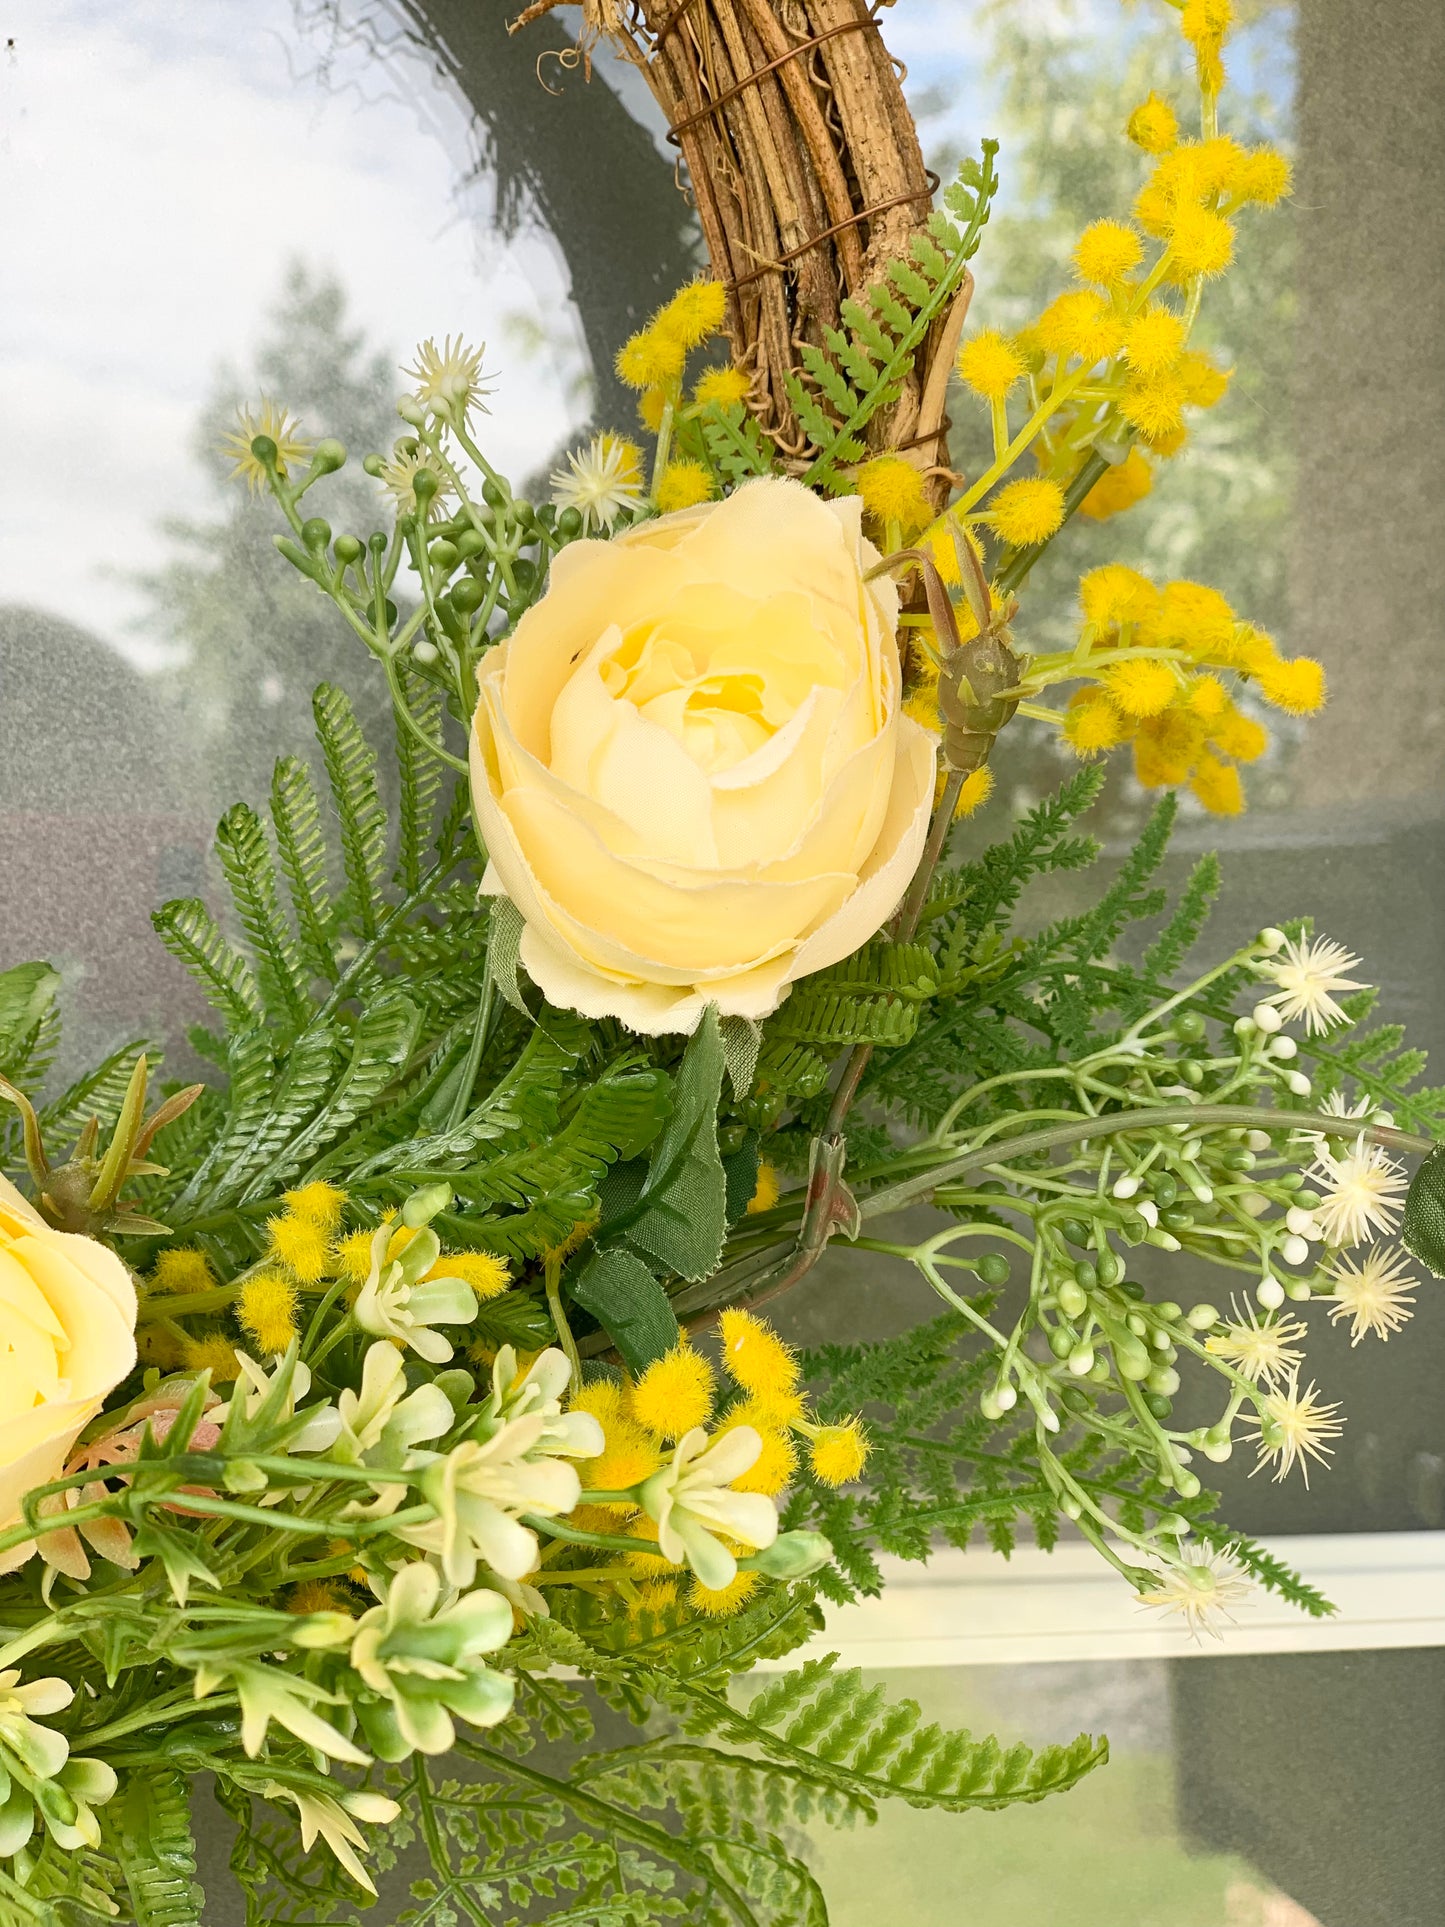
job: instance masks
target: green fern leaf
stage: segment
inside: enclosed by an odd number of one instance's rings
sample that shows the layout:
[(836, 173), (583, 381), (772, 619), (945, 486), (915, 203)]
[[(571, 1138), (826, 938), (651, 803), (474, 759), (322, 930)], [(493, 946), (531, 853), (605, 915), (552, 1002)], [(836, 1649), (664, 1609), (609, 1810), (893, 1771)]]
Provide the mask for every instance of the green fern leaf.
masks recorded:
[(229, 1025), (244, 1025), (263, 1016), (263, 1001), (250, 965), (223, 935), (207, 907), (199, 898), (171, 899), (152, 914), (152, 923), (166, 948), (183, 963), (200, 986), (208, 1000)]
[(286, 1033), (300, 1027), (312, 1007), (297, 946), (278, 906), (275, 868), (263, 824), (253, 810), (243, 803), (235, 805), (222, 817), (216, 833), (216, 850), (239, 918), (255, 954), (262, 997), (271, 1020)]
[(295, 756), (280, 757), (274, 768), (270, 802), (270, 811), (303, 959), (316, 977), (335, 979), (336, 963), (330, 937), (332, 905), (327, 875), (327, 852), (321, 820), (320, 803), (307, 765)]
[(377, 911), (385, 875), (386, 819), (377, 791), (375, 754), (365, 738), (348, 697), (336, 687), (322, 684), (313, 695), (313, 713), (339, 823), (346, 877), (348, 910), (364, 937), (374, 939), (378, 928)]

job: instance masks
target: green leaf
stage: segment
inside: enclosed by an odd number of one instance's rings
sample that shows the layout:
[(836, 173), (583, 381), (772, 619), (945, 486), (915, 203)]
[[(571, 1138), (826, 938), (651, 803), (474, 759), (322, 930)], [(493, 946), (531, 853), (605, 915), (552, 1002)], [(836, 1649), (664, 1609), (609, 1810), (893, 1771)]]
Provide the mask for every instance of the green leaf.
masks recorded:
[(330, 937), (332, 906), (327, 876), (327, 853), (317, 793), (308, 768), (297, 756), (284, 756), (275, 763), (269, 808), (304, 958), (314, 974), (334, 980), (336, 965)]
[(47, 962), (27, 962), (0, 972), (0, 1069), (7, 1067), (44, 1020), (55, 1000), (60, 982), (59, 973)]
[(323, 684), (314, 692), (313, 707), (316, 727), (339, 820), (350, 911), (365, 938), (374, 938), (378, 929), (377, 906), (381, 899), (385, 870), (387, 822), (377, 791), (375, 754), (364, 736), (348, 697), (338, 688)]
[(619, 1239), (689, 1281), (705, 1278), (716, 1265), (726, 1228), (725, 1181), (718, 1148), (716, 1120), (725, 1061), (716, 1006), (709, 1006), (688, 1046), (675, 1080), (673, 1114), (652, 1154), (640, 1198), (608, 1223), (608, 1242)]
[(180, 1772), (150, 1767), (128, 1776), (118, 1813), (120, 1862), (137, 1927), (201, 1927), (204, 1894), (195, 1880), (196, 1862), (189, 1813), (189, 1780)]
[(272, 1022), (290, 1032), (302, 1027), (311, 1009), (305, 972), (292, 933), (280, 911), (275, 868), (264, 827), (255, 812), (242, 802), (227, 810), (216, 831), (216, 849), (240, 922), (251, 944), (257, 962), (262, 993)]
[(1409, 1186), (1401, 1230), (1401, 1239), (1407, 1250), (1421, 1262), (1438, 1278), (1445, 1278), (1445, 1144), (1436, 1146), (1420, 1164)]
[(204, 902), (196, 897), (169, 901), (152, 914), (151, 921), (166, 948), (186, 966), (214, 1008), (233, 1026), (242, 1026), (262, 1016), (262, 1001), (252, 970), (242, 954), (225, 938)]
[(610, 1250), (596, 1253), (569, 1289), (571, 1298), (598, 1319), (629, 1368), (636, 1373), (675, 1346), (680, 1338), (678, 1323), (663, 1287), (640, 1260), (624, 1250)]

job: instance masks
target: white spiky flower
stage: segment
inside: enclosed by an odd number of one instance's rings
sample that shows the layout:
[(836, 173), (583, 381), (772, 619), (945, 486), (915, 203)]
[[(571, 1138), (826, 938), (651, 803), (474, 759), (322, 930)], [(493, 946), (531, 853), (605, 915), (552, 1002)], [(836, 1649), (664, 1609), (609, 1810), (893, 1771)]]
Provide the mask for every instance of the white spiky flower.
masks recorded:
[(1300, 1390), (1297, 1375), (1292, 1375), (1283, 1387), (1264, 1396), (1260, 1410), (1247, 1421), (1256, 1425), (1255, 1443), (1259, 1456), (1255, 1472), (1272, 1463), (1274, 1482), (1281, 1482), (1297, 1463), (1308, 1488), (1310, 1459), (1326, 1464), (1334, 1448), (1327, 1442), (1341, 1435), (1344, 1423), (1337, 1416), (1339, 1404), (1323, 1402), (1315, 1382)]
[(1232, 1320), (1223, 1333), (1213, 1335), (1204, 1342), (1206, 1351), (1230, 1364), (1251, 1381), (1271, 1389), (1288, 1381), (1303, 1361), (1304, 1353), (1297, 1348), (1297, 1341), (1306, 1336), (1307, 1326), (1293, 1315), (1259, 1317), (1252, 1302), (1242, 1307), (1231, 1297)]
[(1330, 1322), (1351, 1318), (1351, 1346), (1358, 1345), (1363, 1337), (1372, 1331), (1384, 1341), (1413, 1317), (1415, 1279), (1404, 1254), (1392, 1245), (1374, 1245), (1359, 1264), (1343, 1254), (1336, 1259), (1328, 1274), (1332, 1284)]
[(1180, 1561), (1161, 1568), (1158, 1585), (1137, 1594), (1140, 1603), (1149, 1608), (1183, 1617), (1190, 1635), (1198, 1642), (1203, 1632), (1220, 1639), (1222, 1635), (1216, 1620), (1234, 1621), (1230, 1608), (1243, 1602), (1255, 1589), (1238, 1565), (1231, 1546), (1216, 1550), (1202, 1545), (1184, 1549)]
[(566, 468), (552, 472), (553, 501), (558, 510), (575, 509), (582, 517), (584, 532), (596, 528), (610, 530), (620, 516), (640, 508), (645, 498), (640, 450), (633, 443), (606, 431), (594, 437), (585, 449), (569, 454)]
[[(411, 437), (403, 437), (395, 444), (392, 456), (380, 465), (376, 475), (392, 498), (397, 513), (403, 515), (425, 514), (426, 519), (436, 519), (445, 512), (447, 499), (454, 493), (453, 486), (428, 448)], [(416, 489), (417, 477), (424, 470), (436, 487), (419, 498)]]
[(470, 348), (462, 337), (447, 336), (441, 349), (432, 337), (417, 346), (415, 364), (401, 371), (416, 383), (416, 400), (424, 407), (455, 421), (459, 420), (475, 407), (488, 413), (482, 398), (487, 391), (482, 372), (485, 344)]
[(1313, 1035), (1348, 1020), (1332, 993), (1367, 987), (1345, 974), (1362, 961), (1342, 945), (1330, 939), (1286, 940), (1279, 955), (1259, 964), (1260, 973), (1275, 982), (1276, 990), (1261, 1000), (1266, 1006), (1274, 1006), (1286, 1022), (1303, 1018), (1307, 1033)]
[(1408, 1181), (1401, 1167), (1380, 1146), (1368, 1144), (1362, 1134), (1342, 1157), (1327, 1147), (1320, 1152), (1309, 1175), (1324, 1191), (1313, 1213), (1326, 1241), (1334, 1247), (1348, 1247), (1361, 1242), (1373, 1233), (1392, 1234), (1398, 1221)]

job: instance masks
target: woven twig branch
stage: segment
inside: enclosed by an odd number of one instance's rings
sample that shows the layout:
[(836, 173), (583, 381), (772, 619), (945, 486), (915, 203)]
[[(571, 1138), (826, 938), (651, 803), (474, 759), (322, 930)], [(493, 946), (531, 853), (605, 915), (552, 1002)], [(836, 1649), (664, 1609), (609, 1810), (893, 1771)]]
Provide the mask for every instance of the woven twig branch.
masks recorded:
[[(608, 31), (640, 66), (663, 110), (687, 170), (714, 273), (730, 289), (730, 329), (735, 359), (753, 372), (752, 410), (785, 457), (804, 465), (812, 452), (787, 396), (786, 377), (797, 365), (799, 343), (822, 344), (825, 329), (838, 326), (840, 300), (863, 294), (927, 221), (933, 189), (899, 79), (867, 0), (629, 0), (589, 0), (587, 25)], [(927, 430), (926, 460), (936, 460), (938, 422), (919, 420), (931, 356), (926, 353), (899, 405), (870, 426), (878, 446), (919, 446), (919, 430)]]

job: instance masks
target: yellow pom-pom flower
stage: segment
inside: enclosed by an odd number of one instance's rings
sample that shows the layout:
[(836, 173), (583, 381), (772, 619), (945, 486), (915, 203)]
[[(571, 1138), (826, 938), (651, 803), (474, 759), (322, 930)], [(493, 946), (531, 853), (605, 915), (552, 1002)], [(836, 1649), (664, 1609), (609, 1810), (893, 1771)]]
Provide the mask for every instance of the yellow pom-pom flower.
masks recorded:
[(280, 1272), (264, 1272), (244, 1281), (236, 1305), (236, 1317), (242, 1329), (264, 1355), (283, 1353), (297, 1334), (297, 1290), (292, 1280)]
[(1183, 647), (1198, 655), (1217, 660), (1232, 658), (1237, 624), (1232, 609), (1224, 597), (1212, 587), (1186, 580), (1168, 582), (1152, 615), (1141, 625), (1140, 639), (1154, 645)]
[[(579, 1463), (584, 1489), (619, 1490), (637, 1486), (661, 1468), (662, 1456), (657, 1442), (627, 1417), (619, 1415), (604, 1423), (604, 1451), (596, 1457)], [(598, 1508), (613, 1514), (628, 1511), (627, 1501), (608, 1501)], [(575, 1400), (573, 1409), (580, 1409)]]
[(1001, 333), (995, 330), (985, 330), (963, 345), (958, 358), (958, 372), (965, 386), (983, 399), (991, 402), (1003, 399), (1027, 371), (1027, 363), (1021, 351)]
[(1076, 692), (1066, 709), (1063, 730), (1064, 738), (1079, 756), (1091, 756), (1110, 750), (1127, 739), (1129, 724), (1103, 690), (1091, 687)]
[(659, 1439), (675, 1439), (706, 1422), (712, 1411), (714, 1380), (712, 1368), (705, 1357), (684, 1342), (653, 1362), (632, 1386), (629, 1404), (633, 1420)]
[(829, 1485), (838, 1486), (854, 1481), (863, 1471), (869, 1455), (869, 1443), (858, 1420), (850, 1420), (845, 1423), (820, 1428), (811, 1441), (810, 1458), (813, 1471), (820, 1480)]
[(1075, 291), (1058, 296), (1039, 317), (1034, 326), (1036, 336), (1046, 353), (1076, 359), (1087, 367), (1117, 354), (1124, 340), (1125, 323), (1102, 296), (1088, 291)]
[(638, 400), (638, 416), (644, 427), (654, 434), (660, 430), (668, 399), (666, 392), (663, 388), (647, 388)]
[(477, 1250), (442, 1254), (429, 1270), (423, 1274), (423, 1279), (457, 1278), (467, 1284), (479, 1300), (485, 1301), (499, 1296), (508, 1290), (513, 1280), (506, 1260), (493, 1253)]
[(336, 1275), (357, 1286), (364, 1282), (370, 1269), (373, 1232), (369, 1230), (356, 1230), (337, 1242), (332, 1253), (332, 1265)]
[(1237, 768), (1207, 753), (1200, 761), (1189, 783), (1189, 789), (1210, 814), (1225, 816), (1239, 815), (1244, 809), (1243, 789)]
[(697, 347), (721, 329), (726, 316), (727, 296), (725, 287), (716, 280), (699, 280), (683, 287), (653, 318), (648, 333), (673, 339), (685, 350)]
[(193, 1247), (175, 1247), (158, 1253), (151, 1281), (154, 1290), (175, 1294), (190, 1294), (214, 1288), (216, 1281), (208, 1259), (200, 1249)]
[(745, 404), (750, 391), (750, 383), (746, 374), (733, 366), (706, 370), (694, 386), (693, 397), (696, 404), (726, 407)]
[(1150, 304), (1128, 323), (1122, 351), (1131, 371), (1138, 376), (1148, 378), (1171, 368), (1183, 352), (1187, 336), (1183, 320), (1165, 307)]
[(186, 1369), (193, 1372), (210, 1371), (212, 1384), (228, 1383), (239, 1377), (240, 1369), (234, 1346), (221, 1333), (211, 1333), (202, 1336), (189, 1338), (185, 1343), (183, 1354)]
[(329, 1237), (337, 1229), (346, 1200), (346, 1192), (324, 1181), (318, 1180), (284, 1194), (284, 1202), (292, 1215), (318, 1225)]
[(327, 1232), (313, 1220), (289, 1212), (268, 1220), (268, 1254), (280, 1262), (302, 1283), (314, 1283), (327, 1274), (332, 1262)]
[(1240, 202), (1273, 206), (1290, 193), (1292, 177), (1290, 163), (1278, 150), (1262, 147), (1247, 152), (1235, 170), (1230, 184), (1235, 198)]
[(1167, 152), (1177, 144), (1179, 130), (1177, 118), (1172, 107), (1152, 91), (1145, 101), (1133, 110), (1126, 125), (1127, 138), (1147, 154), (1162, 154)]
[(747, 1207), (747, 1213), (755, 1215), (770, 1210), (777, 1204), (780, 1190), (776, 1168), (766, 1160), (760, 1160), (754, 1190)]
[(1172, 370), (1148, 377), (1131, 374), (1126, 378), (1119, 402), (1120, 413), (1151, 442), (1181, 426), (1184, 403), (1183, 383)]
[(1106, 219), (1093, 222), (1083, 231), (1073, 251), (1074, 268), (1081, 281), (1108, 289), (1114, 289), (1139, 266), (1143, 251), (1142, 240), (1135, 230), (1121, 223)]
[(994, 497), (984, 518), (1000, 541), (1010, 546), (1025, 547), (1039, 544), (1058, 530), (1064, 519), (1064, 496), (1061, 486), (1051, 479), (1040, 477), (1024, 479), (1008, 484)]
[(627, 385), (637, 390), (668, 389), (680, 380), (685, 360), (685, 346), (676, 334), (651, 327), (631, 336), (617, 354), (615, 365), (618, 376)]
[(760, 1575), (750, 1571), (740, 1571), (726, 1587), (716, 1590), (706, 1589), (696, 1577), (689, 1584), (688, 1603), (697, 1611), (709, 1617), (718, 1618), (731, 1617), (741, 1610), (755, 1594), (761, 1582)]
[(732, 1379), (747, 1392), (764, 1399), (793, 1396), (801, 1374), (795, 1354), (766, 1321), (747, 1311), (729, 1307), (720, 1314), (719, 1330), (724, 1368)]
[(1233, 258), (1235, 235), (1233, 225), (1221, 215), (1201, 206), (1188, 205), (1178, 208), (1169, 228), (1169, 278), (1180, 282), (1217, 276), (1229, 266)]
[(1105, 674), (1105, 687), (1114, 704), (1126, 716), (1145, 718), (1159, 714), (1169, 706), (1179, 689), (1178, 679), (1168, 664), (1147, 657), (1117, 662)]
[(1138, 623), (1153, 615), (1159, 606), (1159, 593), (1145, 577), (1123, 564), (1107, 564), (1088, 572), (1080, 580), (1080, 601), (1086, 621), (1097, 630), (1108, 630), (1125, 623)]
[[(995, 780), (992, 770), (985, 764), (967, 774), (964, 779), (954, 811), (954, 821), (965, 819), (977, 813), (989, 799), (995, 787)], [(940, 770), (936, 802), (941, 799), (943, 789), (946, 784), (946, 776)]]
[(1180, 356), (1175, 372), (1182, 386), (1185, 401), (1190, 406), (1207, 409), (1216, 405), (1227, 391), (1230, 377), (1229, 372), (1218, 367), (1203, 353), (1191, 349)]
[(1153, 485), (1153, 472), (1148, 462), (1137, 448), (1131, 447), (1124, 461), (1112, 464), (1089, 491), (1080, 504), (1080, 512), (1092, 520), (1105, 520), (1131, 507), (1150, 493)]
[(678, 1591), (677, 1579), (669, 1577), (660, 1577), (647, 1580), (638, 1587), (636, 1608), (629, 1608), (630, 1617), (646, 1614), (661, 1618), (676, 1606)]
[(1251, 763), (1257, 760), (1268, 746), (1268, 733), (1258, 721), (1245, 715), (1231, 702), (1227, 701), (1223, 714), (1209, 725), (1209, 739), (1212, 745), (1222, 753), (1238, 762)]
[(1272, 705), (1293, 714), (1306, 715), (1315, 713), (1322, 707), (1326, 696), (1325, 674), (1322, 665), (1314, 659), (1302, 656), (1292, 659), (1269, 662), (1256, 674), (1259, 690)]
[(1218, 677), (1208, 674), (1191, 677), (1188, 687), (1187, 699), (1190, 709), (1209, 723), (1223, 716), (1229, 702), (1227, 691)]
[(881, 525), (897, 522), (907, 535), (919, 528), (933, 516), (922, 474), (913, 464), (896, 455), (883, 455), (863, 465), (857, 472), (856, 483), (867, 514)]
[(695, 459), (679, 458), (667, 463), (657, 487), (656, 500), (659, 512), (664, 514), (692, 507), (711, 499), (715, 492), (714, 481), (708, 469)]

